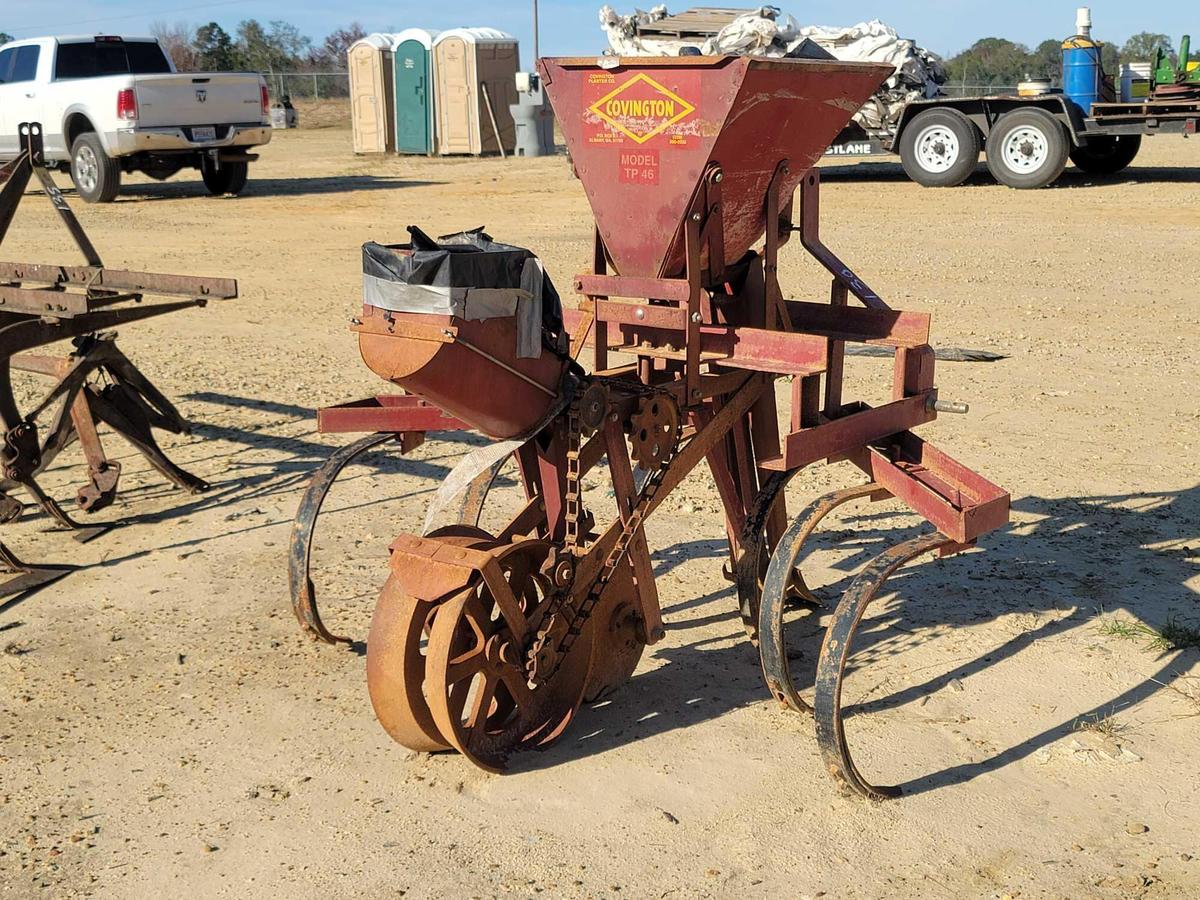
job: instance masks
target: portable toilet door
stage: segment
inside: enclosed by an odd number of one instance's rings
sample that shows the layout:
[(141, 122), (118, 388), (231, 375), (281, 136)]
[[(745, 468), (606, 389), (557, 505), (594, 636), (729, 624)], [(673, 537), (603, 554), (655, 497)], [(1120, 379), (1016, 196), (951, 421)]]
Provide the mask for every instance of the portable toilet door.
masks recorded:
[(398, 154), (431, 154), (435, 152), (435, 140), (433, 58), (432, 45), (437, 33), (415, 28), (397, 33), (393, 47), (393, 67), (395, 75), (395, 149)]
[(393, 114), (393, 81), (391, 69), (391, 50), (393, 39), (391, 35), (373, 34), (352, 45), (348, 51), (348, 65), (352, 110), (352, 125), (354, 152), (360, 154), (389, 152), (394, 145), (392, 118)]
[[(480, 96), (481, 124), (480, 139), (481, 153), (499, 153), (502, 147), (505, 154), (515, 153), (516, 129), (510, 107), (519, 102), (516, 86), (516, 78), (519, 67), (519, 49), (515, 38), (507, 41), (489, 41), (476, 44), (476, 70), (478, 83), (486, 88), (486, 96)], [(495, 130), (490, 120), (493, 114), (495, 119)], [(491, 106), (491, 113), (486, 109), (489, 101)]]
[[(487, 152), (511, 151), (515, 143), (515, 128), (508, 106), (515, 101), (515, 79), (518, 51), (516, 38), (491, 28), (463, 28), (441, 32), (434, 42), (434, 70), (436, 85), (437, 148), (441, 155), (467, 154), (477, 155)], [(500, 145), (496, 140), (496, 130), (500, 136)], [(487, 84), (486, 94), (480, 84)]]

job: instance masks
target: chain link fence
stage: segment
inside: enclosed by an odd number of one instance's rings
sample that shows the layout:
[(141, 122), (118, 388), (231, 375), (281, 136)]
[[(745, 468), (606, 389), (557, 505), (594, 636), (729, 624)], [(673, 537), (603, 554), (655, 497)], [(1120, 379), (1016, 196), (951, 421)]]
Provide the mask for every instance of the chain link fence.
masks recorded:
[(956, 98), (1004, 95), (1015, 95), (1017, 91), (1017, 85), (1000, 83), (972, 84), (952, 84), (948, 83), (941, 85), (941, 91), (944, 96)]
[[(273, 71), (262, 73), (270, 88), (273, 97), (289, 96), (295, 99), (319, 100), (326, 99), (345, 99), (349, 97), (349, 74), (344, 71), (311, 72), (307, 71)], [(962, 97), (1017, 94), (1016, 84), (995, 82), (991, 83), (947, 83), (940, 88), (945, 96), (957, 98)]]
[(274, 71), (261, 73), (270, 88), (272, 98), (276, 99), (288, 96), (293, 99), (314, 100), (345, 99), (349, 97), (349, 77), (347, 72), (311, 72), (299, 71), (285, 72)]

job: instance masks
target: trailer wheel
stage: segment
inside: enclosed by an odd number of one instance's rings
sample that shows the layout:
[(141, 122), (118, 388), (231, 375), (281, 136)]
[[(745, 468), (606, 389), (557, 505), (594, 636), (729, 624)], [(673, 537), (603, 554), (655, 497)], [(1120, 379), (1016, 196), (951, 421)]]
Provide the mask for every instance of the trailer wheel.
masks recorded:
[(86, 203), (108, 203), (113, 201), (120, 191), (121, 173), (119, 163), (106, 154), (98, 136), (93, 132), (87, 132), (78, 136), (73, 143), (71, 150), (70, 175), (79, 195)]
[(982, 140), (979, 130), (964, 114), (952, 109), (932, 109), (918, 114), (905, 129), (900, 141), (900, 154), (903, 166), (910, 179), (925, 187), (952, 187), (960, 185), (974, 172), (979, 160)]
[(1139, 152), (1142, 140), (1141, 135), (1094, 136), (1084, 144), (1072, 149), (1070, 157), (1077, 168), (1088, 174), (1105, 176), (1117, 174), (1131, 164)]
[(248, 162), (222, 162), (218, 168), (207, 159), (201, 164), (201, 172), (204, 184), (212, 195), (218, 196), (227, 194), (238, 195), (244, 190), (248, 179)]
[(1036, 189), (1052, 184), (1062, 173), (1066, 166), (1070, 149), (1070, 140), (1065, 128), (1054, 116), (1042, 109), (1032, 108), (1011, 111), (1001, 116), (992, 129), (986, 143), (988, 167), (997, 181), (1010, 187), (1020, 189)]

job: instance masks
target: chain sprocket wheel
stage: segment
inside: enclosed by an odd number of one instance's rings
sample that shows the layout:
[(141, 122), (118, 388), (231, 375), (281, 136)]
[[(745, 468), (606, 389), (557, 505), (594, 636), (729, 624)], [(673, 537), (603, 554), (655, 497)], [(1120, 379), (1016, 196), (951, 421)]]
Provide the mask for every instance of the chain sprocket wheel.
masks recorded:
[(585, 702), (593, 702), (611, 694), (631, 678), (641, 658), (645, 645), (642, 636), (640, 605), (631, 562), (626, 557), (606, 587), (598, 608), (593, 615), (595, 622), (591, 671), (588, 680)]
[[(430, 752), (451, 749), (435, 723), (425, 695), (427, 639), (439, 607), (439, 602), (422, 600), (409, 595), (402, 590), (397, 576), (392, 573), (383, 587), (372, 620), (367, 647), (367, 679), (369, 695), (378, 720), (384, 729), (395, 741), (414, 751)], [(476, 549), (486, 549), (496, 544), (490, 534), (472, 526), (459, 525), (442, 528), (428, 536), (452, 545)]]
[(589, 436), (594, 433), (602, 426), (608, 411), (609, 401), (608, 390), (602, 382), (594, 381), (583, 392), (578, 402), (579, 422), (581, 430), (584, 435)]
[(648, 472), (653, 472), (663, 467), (670, 458), (678, 441), (681, 419), (679, 409), (672, 398), (664, 394), (653, 394), (642, 399), (637, 410), (630, 419), (631, 458), (639, 467)]
[[(437, 611), (429, 636), (425, 680), (429, 709), (438, 730), (451, 745), (479, 767), (492, 772), (503, 771), (512, 752), (548, 745), (561, 736), (575, 715), (587, 689), (593, 645), (591, 628), (586, 629), (551, 680), (531, 689), (525, 667), (525, 650), (516, 640), (521, 623), (511, 622), (485, 582), (476, 583), (446, 601)], [(549, 580), (540, 572), (552, 548), (541, 540), (524, 540), (493, 551), (526, 621), (534, 628), (547, 611), (551, 594)]]

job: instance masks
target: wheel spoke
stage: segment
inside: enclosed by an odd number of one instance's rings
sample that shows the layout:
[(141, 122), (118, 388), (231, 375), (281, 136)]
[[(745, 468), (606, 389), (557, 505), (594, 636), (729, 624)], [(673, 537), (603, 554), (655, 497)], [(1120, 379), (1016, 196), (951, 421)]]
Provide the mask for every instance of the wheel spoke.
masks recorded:
[[(507, 617), (492, 619), (498, 601), (491, 593), (494, 575), (472, 589), (444, 602), (433, 622), (426, 662), (426, 695), (433, 720), (448, 742), (476, 765), (492, 771), (502, 771), (510, 754), (558, 733), (572, 717), (586, 690), (593, 644), (590, 630), (586, 630), (552, 682), (530, 690), (522, 661), (500, 651), (506, 641), (519, 648)], [(529, 605), (541, 603), (541, 595), (534, 583), (550, 549), (545, 541), (529, 540), (491, 550), (501, 570), (505, 572), (504, 583), (495, 587), (509, 595), (504, 606), (527, 608), (519, 612), (524, 620)]]
[(465, 680), (469, 680), (483, 670), (485, 662), (482, 646), (452, 660), (447, 668), (445, 679), (447, 685), (455, 685)]
[(472, 698), (471, 713), (465, 723), (472, 733), (485, 732), (488, 719), (492, 712), (492, 702), (495, 696), (497, 687), (501, 681), (493, 671), (484, 671), (482, 682)]

